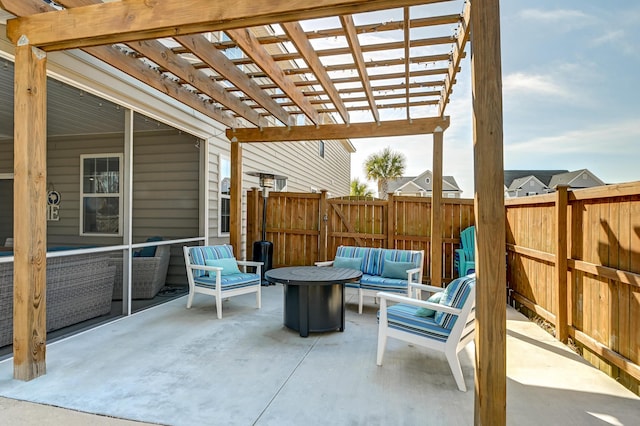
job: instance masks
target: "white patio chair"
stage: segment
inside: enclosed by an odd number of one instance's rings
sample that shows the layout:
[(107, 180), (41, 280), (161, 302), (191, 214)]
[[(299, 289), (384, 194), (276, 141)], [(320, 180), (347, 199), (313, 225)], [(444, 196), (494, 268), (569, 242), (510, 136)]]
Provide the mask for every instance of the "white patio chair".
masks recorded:
[[(215, 296), (217, 317), (222, 320), (222, 300), (233, 296), (252, 293), (256, 294), (257, 309), (261, 309), (261, 284), (262, 278), (261, 269), (264, 262), (244, 261), (235, 259), (231, 245), (217, 245), (215, 246), (183, 246), (186, 270), (189, 284), (189, 293), (187, 301), (187, 308), (191, 308), (192, 303), (195, 293), (201, 293)], [(246, 271), (247, 266), (256, 267), (255, 273), (250, 273)], [(242, 266), (245, 270), (240, 270), (237, 266)]]
[[(475, 274), (455, 279), (445, 290), (439, 303), (433, 303), (395, 294), (381, 292), (377, 294), (380, 300), (378, 343), (377, 354), (377, 365), (381, 366), (388, 336), (397, 339), (444, 353), (448, 362), (459, 390), (466, 391), (464, 380), (458, 354), (474, 338), (475, 330)], [(431, 293), (443, 291), (443, 288), (417, 284), (413, 284), (414, 289), (427, 291)], [(422, 316), (416, 315), (422, 307), (435, 311), (434, 316)], [(389, 301), (399, 303), (388, 306)]]

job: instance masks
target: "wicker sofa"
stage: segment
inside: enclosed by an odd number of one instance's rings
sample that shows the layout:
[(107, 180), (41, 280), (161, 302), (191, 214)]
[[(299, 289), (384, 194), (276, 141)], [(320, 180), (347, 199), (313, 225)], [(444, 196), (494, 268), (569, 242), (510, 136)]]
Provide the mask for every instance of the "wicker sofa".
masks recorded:
[[(105, 254), (96, 253), (76, 255), (65, 257), (56, 257), (47, 259), (46, 312), (46, 331), (52, 331), (96, 317), (110, 313), (115, 273), (115, 267), (109, 265), (109, 257)], [(0, 263), (0, 346), (12, 344), (13, 336), (13, 263)]]
[[(142, 256), (132, 257), (132, 276), (131, 280), (132, 286), (132, 299), (149, 299), (154, 298), (165, 284), (170, 258), (170, 245), (160, 245), (162, 246), (153, 247), (155, 252), (153, 256)], [(116, 267), (115, 280), (113, 291), (113, 300), (122, 300), (123, 276), (123, 271), (122, 254), (114, 255), (110, 258), (110, 263)]]

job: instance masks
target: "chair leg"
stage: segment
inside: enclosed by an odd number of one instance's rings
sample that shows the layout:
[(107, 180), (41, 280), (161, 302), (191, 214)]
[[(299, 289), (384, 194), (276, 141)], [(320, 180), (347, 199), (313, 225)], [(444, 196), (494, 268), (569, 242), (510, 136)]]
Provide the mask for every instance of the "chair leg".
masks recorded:
[(459, 390), (465, 392), (466, 392), (466, 387), (460, 363), (458, 358), (457, 353), (453, 352), (453, 353), (446, 352), (445, 354), (451, 370)]
[(256, 293), (257, 303), (257, 308), (260, 309), (261, 309), (261, 286), (259, 283), (258, 289)]
[(358, 309), (358, 313), (361, 314), (362, 314), (363, 308), (363, 293), (361, 289), (358, 289), (359, 304)]
[(217, 317), (218, 319), (222, 319), (222, 298), (217, 296), (216, 297), (216, 309)]
[(194, 296), (195, 291), (190, 291), (188, 296), (187, 303), (187, 309), (189, 309), (191, 308)]
[(379, 327), (378, 336), (377, 355), (377, 359), (376, 363), (378, 366), (382, 366), (384, 353), (386, 346), (387, 337), (386, 330), (386, 326), (380, 323)]

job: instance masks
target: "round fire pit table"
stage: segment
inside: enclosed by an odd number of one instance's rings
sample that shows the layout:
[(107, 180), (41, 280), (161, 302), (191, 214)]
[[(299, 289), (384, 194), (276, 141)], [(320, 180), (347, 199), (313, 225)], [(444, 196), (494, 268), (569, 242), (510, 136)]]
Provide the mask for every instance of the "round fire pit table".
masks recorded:
[(298, 266), (273, 269), (266, 272), (265, 277), (269, 282), (284, 284), (284, 325), (291, 329), (299, 331), (301, 337), (307, 337), (309, 332), (344, 331), (345, 325), (344, 283), (357, 281), (363, 273), (356, 269), (309, 266)]

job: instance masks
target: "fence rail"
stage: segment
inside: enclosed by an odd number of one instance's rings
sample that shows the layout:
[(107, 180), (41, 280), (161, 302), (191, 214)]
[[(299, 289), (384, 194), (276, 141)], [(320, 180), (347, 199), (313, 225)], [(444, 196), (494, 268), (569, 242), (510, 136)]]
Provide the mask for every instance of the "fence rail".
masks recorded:
[(561, 188), (554, 194), (506, 201), (507, 235), (507, 284), (511, 298), (555, 325), (557, 337), (565, 342), (569, 336), (582, 347), (584, 358), (636, 393), (640, 392), (640, 182), (566, 192), (566, 188)]
[[(397, 196), (391, 195), (388, 200), (360, 199), (354, 197), (328, 198), (325, 192), (311, 194), (307, 193), (271, 193), (267, 200), (266, 239), (274, 243), (273, 266), (309, 265), (316, 261), (332, 259), (339, 245), (349, 245), (405, 249), (425, 250), (424, 277), (430, 277), (431, 213), (431, 199), (423, 197)], [(444, 199), (442, 205), (442, 248), (443, 282), (449, 282), (456, 276), (453, 266), (453, 250), (459, 247), (459, 235), (461, 230), (474, 224), (473, 200), (459, 199)], [(261, 193), (256, 188), (248, 192), (247, 242), (261, 239), (261, 230), (263, 201)], [(248, 256), (252, 257), (252, 247), (247, 243)]]

